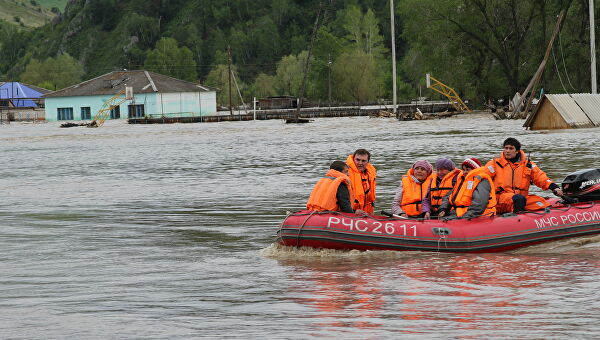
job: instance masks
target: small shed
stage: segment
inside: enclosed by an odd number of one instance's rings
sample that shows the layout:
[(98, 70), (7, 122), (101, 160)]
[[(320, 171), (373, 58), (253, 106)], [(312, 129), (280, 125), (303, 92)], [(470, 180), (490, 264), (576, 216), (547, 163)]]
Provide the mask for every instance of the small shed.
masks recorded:
[(298, 99), (296, 97), (288, 96), (270, 96), (263, 99), (258, 99), (258, 105), (259, 109), (263, 110), (268, 109), (286, 109), (297, 108), (298, 103)]
[(534, 110), (526, 120), (523, 126), (528, 129), (533, 130), (558, 129), (585, 128), (596, 127), (600, 126), (600, 94), (545, 94), (539, 102)]

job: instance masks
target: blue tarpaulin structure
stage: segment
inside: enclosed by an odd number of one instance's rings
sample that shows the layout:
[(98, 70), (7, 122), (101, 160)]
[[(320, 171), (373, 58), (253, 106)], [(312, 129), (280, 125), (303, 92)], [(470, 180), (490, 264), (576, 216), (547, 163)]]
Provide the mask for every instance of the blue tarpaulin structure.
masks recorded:
[(41, 96), (48, 91), (35, 87), (17, 82), (7, 82), (3, 83), (0, 83), (0, 102), (2, 106), (13, 107), (31, 107), (36, 108), (40, 105), (37, 104), (42, 100)]

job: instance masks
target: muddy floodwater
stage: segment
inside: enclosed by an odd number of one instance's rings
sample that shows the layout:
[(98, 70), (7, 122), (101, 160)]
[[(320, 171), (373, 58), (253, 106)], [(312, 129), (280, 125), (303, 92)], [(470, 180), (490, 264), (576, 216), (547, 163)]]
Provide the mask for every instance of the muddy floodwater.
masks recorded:
[(229, 338), (272, 339), (320, 338), (373, 339), (407, 338), (528, 339), (591, 339), (600, 337), (600, 236), (559, 241), (506, 253), (471, 255), (417, 252), (348, 252), (289, 248), (274, 246), (276, 228), (288, 211), (301, 210), (316, 180), (322, 176), (333, 159), (343, 160), (358, 147), (372, 151), (372, 163), (378, 168), (377, 210), (388, 209), (401, 177), (416, 158), (433, 161), (444, 155), (458, 163), (467, 156), (486, 161), (499, 154), (503, 140), (510, 136), (520, 139), (527, 154), (557, 182), (575, 170), (599, 167), (600, 129), (549, 131), (524, 131), (521, 121), (497, 121), (487, 115), (464, 115), (442, 120), (405, 122), (378, 118), (322, 118), (309, 124), (291, 125), (278, 120), (200, 124), (133, 125), (109, 120), (102, 128), (59, 128), (59, 123), (31, 124), (15, 123), (0, 126), (0, 339), (162, 339)]

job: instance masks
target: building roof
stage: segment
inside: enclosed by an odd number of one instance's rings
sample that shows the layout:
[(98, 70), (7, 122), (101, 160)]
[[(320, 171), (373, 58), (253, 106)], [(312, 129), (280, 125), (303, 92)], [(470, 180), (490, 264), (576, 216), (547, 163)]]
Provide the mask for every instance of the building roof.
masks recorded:
[(45, 95), (46, 98), (59, 97), (81, 96), (102, 95), (114, 95), (120, 91), (124, 91), (126, 87), (133, 87), (133, 94), (140, 93), (160, 93), (187, 92), (204, 92), (217, 91), (213, 88), (174, 78), (153, 72), (140, 70), (133, 71), (115, 71), (83, 82)]
[(600, 94), (589, 94), (581, 93), (579, 94), (545, 94), (541, 101), (537, 104), (535, 111), (528, 117), (523, 126), (530, 127), (533, 123), (537, 114), (542, 106), (548, 103), (552, 104), (569, 126), (573, 128), (580, 128), (600, 126)]
[(39, 92), (43, 94), (47, 94), (53, 92), (53, 90), (45, 89), (47, 88), (42, 88), (37, 86), (26, 84), (29, 87), (34, 90)]
[(18, 82), (4, 82), (0, 84), (0, 100), (10, 100), (14, 107), (37, 107), (36, 101), (31, 99), (40, 98), (43, 94), (51, 91), (43, 89), (34, 86), (25, 84)]

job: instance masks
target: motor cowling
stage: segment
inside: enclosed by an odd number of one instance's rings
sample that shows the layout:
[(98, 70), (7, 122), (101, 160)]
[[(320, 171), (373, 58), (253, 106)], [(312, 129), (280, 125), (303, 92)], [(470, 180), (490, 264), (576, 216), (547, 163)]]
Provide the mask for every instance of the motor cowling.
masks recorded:
[(570, 174), (566, 176), (562, 183), (562, 188), (564, 195), (580, 202), (600, 200), (600, 169), (585, 169)]

